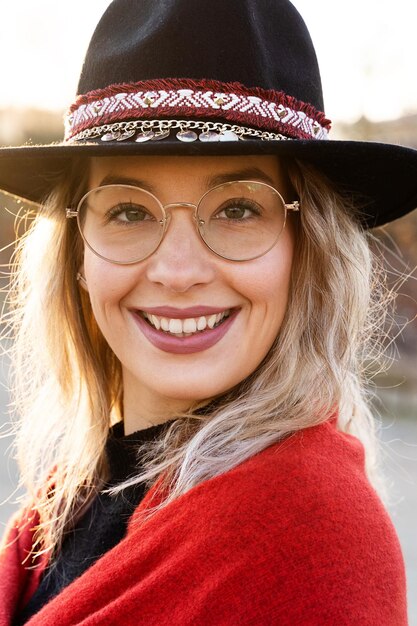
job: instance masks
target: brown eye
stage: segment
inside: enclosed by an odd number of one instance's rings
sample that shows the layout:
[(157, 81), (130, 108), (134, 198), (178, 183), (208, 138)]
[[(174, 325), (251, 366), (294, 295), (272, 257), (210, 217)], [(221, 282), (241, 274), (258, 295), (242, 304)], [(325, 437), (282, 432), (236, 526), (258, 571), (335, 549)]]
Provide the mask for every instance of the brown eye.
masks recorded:
[(109, 212), (109, 221), (118, 222), (132, 223), (136, 223), (154, 219), (153, 215), (147, 211), (145, 207), (138, 205), (127, 203), (125, 204), (121, 204), (113, 208)]
[(260, 207), (256, 204), (246, 199), (233, 199), (226, 204), (219, 208), (214, 217), (217, 219), (238, 220), (244, 220), (249, 219), (252, 217), (259, 216), (261, 213)]

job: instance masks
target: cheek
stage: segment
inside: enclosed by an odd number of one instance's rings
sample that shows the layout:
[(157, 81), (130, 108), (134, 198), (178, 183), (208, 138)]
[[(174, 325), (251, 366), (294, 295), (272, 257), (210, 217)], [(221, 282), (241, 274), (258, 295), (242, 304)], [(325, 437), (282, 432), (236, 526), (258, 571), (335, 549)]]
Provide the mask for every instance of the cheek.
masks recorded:
[(282, 318), (286, 310), (290, 286), (294, 249), (292, 236), (289, 232), (270, 252), (254, 262), (241, 277), (242, 288), (246, 290), (248, 299), (255, 305), (264, 310), (269, 320), (275, 315)]
[(114, 316), (114, 312), (118, 309), (119, 303), (124, 296), (130, 289), (131, 280), (128, 272), (123, 272), (119, 266), (113, 265), (99, 258), (88, 250), (85, 250), (83, 272), (87, 283), (91, 306), (96, 320), (101, 328), (107, 319)]

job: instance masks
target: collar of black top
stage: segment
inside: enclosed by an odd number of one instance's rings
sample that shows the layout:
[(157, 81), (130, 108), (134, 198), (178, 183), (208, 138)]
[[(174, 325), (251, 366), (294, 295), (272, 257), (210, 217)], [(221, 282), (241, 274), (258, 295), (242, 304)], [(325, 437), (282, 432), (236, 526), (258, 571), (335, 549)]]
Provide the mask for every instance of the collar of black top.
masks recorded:
[(116, 423), (110, 430), (106, 448), (107, 458), (109, 465), (111, 485), (114, 485), (127, 479), (137, 474), (140, 467), (141, 460), (138, 454), (142, 446), (148, 442), (152, 442), (162, 436), (169, 427), (172, 422), (168, 421), (160, 424), (153, 425), (142, 430), (136, 431), (128, 435), (124, 435), (124, 426), (123, 422)]
[(365, 228), (381, 225), (407, 213), (417, 207), (417, 151), (409, 148), (377, 143), (328, 140), (330, 121), (325, 117), (320, 75), (315, 52), (308, 30), (300, 15), (288, 0), (157, 0), (113, 0), (95, 29), (87, 52), (78, 87), (78, 96), (66, 115), (64, 140), (58, 144), (0, 149), (0, 189), (40, 203), (75, 158), (93, 156), (138, 155), (219, 155), (274, 154), (306, 160), (323, 172), (342, 190), (358, 198), (362, 208), (362, 218)]

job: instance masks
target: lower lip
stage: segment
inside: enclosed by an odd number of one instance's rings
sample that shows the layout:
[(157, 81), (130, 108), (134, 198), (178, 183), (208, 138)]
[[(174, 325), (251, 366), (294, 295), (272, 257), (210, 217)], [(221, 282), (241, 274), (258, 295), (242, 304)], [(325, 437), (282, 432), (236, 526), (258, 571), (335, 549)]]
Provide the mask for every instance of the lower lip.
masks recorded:
[(206, 350), (218, 343), (228, 331), (232, 325), (239, 311), (239, 309), (231, 312), (230, 316), (218, 326), (212, 329), (208, 329), (187, 337), (176, 337), (167, 333), (158, 330), (146, 322), (144, 318), (136, 312), (132, 312), (134, 319), (145, 336), (154, 346), (163, 351), (176, 354), (190, 354)]

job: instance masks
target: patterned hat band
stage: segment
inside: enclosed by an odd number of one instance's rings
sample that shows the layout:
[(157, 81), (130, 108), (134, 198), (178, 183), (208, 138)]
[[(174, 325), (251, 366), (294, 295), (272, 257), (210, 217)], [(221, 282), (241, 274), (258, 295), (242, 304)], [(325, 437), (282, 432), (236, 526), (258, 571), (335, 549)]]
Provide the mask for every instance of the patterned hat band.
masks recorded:
[(197, 81), (172, 79), (147, 81), (137, 83), (116, 85), (79, 96), (68, 112), (65, 121), (65, 141), (70, 143), (99, 138), (103, 141), (122, 141), (128, 139), (139, 142), (160, 140), (169, 137), (173, 131), (177, 139), (184, 142), (201, 141), (233, 141), (245, 139), (277, 140), (300, 139), (326, 140), (331, 124), (323, 112), (316, 110), (312, 105), (303, 103), (281, 92), (256, 88), (247, 88), (238, 83), (221, 83), (217, 81)]

